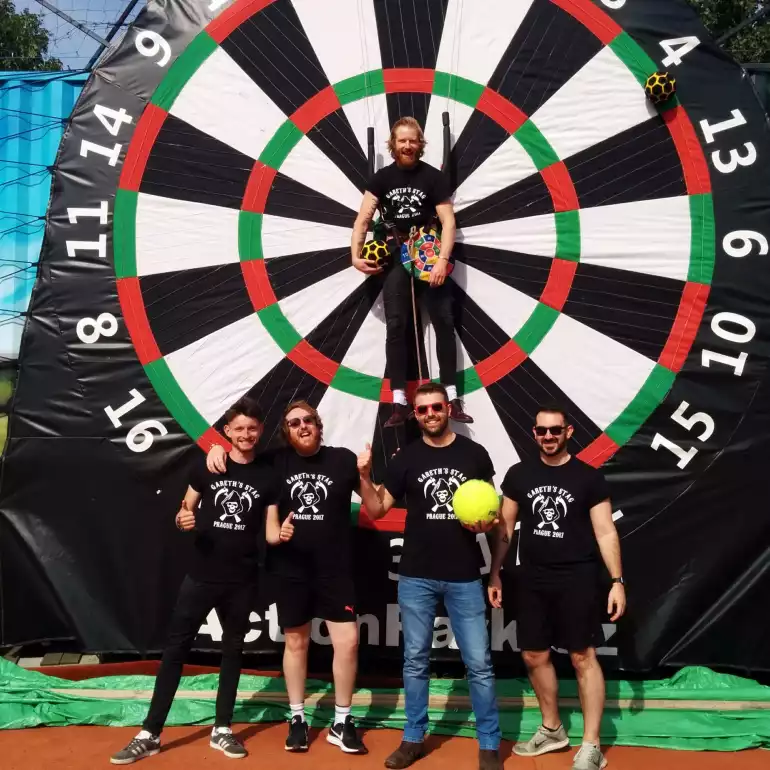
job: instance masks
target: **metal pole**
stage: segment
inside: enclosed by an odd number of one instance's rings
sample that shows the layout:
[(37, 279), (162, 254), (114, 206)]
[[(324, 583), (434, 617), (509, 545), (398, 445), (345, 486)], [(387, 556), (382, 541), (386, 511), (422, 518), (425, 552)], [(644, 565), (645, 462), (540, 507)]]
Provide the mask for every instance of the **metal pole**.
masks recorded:
[(368, 171), (370, 177), (375, 173), (375, 132), (373, 127), (367, 127), (367, 151)]
[(717, 39), (717, 44), (722, 45), (729, 40), (747, 28), (758, 22), (763, 21), (770, 15), (770, 4), (762, 8), (750, 17)]
[(79, 22), (64, 12), (60, 10), (46, 0), (37, 0), (37, 2), (64, 20), (104, 46), (108, 45), (108, 42), (85, 25)]
[(451, 147), (450, 116), (448, 110), (442, 113), (443, 135), (442, 171), (449, 177), (451, 177), (450, 167)]
[(124, 11), (113, 25), (105, 39), (105, 43), (101, 45), (92, 56), (87, 65), (86, 69), (90, 70), (95, 64), (98, 59), (107, 46), (118, 32), (139, 1), (140, 0), (130, 0)]

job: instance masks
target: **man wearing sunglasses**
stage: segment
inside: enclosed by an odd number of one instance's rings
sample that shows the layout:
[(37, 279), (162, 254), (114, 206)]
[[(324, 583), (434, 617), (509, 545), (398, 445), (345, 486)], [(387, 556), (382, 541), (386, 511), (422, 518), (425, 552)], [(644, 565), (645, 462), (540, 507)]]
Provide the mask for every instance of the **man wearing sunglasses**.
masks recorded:
[[(612, 517), (609, 489), (601, 472), (569, 455), (567, 443), (574, 431), (565, 412), (557, 407), (544, 407), (537, 412), (533, 432), (540, 451), (538, 459), (513, 465), (504, 478), (502, 512), (504, 526), (499, 528), (494, 545), (488, 593), (493, 607), (501, 608), (503, 593), (500, 572), (514, 534), (517, 517), (521, 520), (516, 568), (514, 574), (517, 614), (517, 637), (541, 711), (543, 722), (531, 739), (514, 747), (515, 754), (532, 757), (569, 747), (569, 739), (559, 717), (557, 677), (549, 655), (551, 647), (568, 650), (577, 676), (584, 721), (583, 742), (574, 759), (573, 770), (599, 770), (608, 764), (600, 749), (600, 728), (605, 696), (604, 678), (595, 647), (602, 641), (601, 624), (604, 618), (614, 622), (624, 614), (626, 603), (618, 535)], [(600, 557), (611, 576), (612, 586), (605, 606), (600, 591)]]
[(394, 770), (408, 767), (424, 755), (423, 739), (428, 729), (429, 661), (435, 619), (440, 601), (445, 605), (466, 668), (479, 742), (479, 770), (497, 770), (501, 767), (499, 757), (500, 729), (486, 618), (486, 604), (480, 579), (481, 555), (475, 534), (492, 529), (498, 522), (466, 528), (455, 518), (451, 502), (456, 488), (469, 479), (493, 480), (494, 468), (487, 451), (480, 445), (449, 430), (451, 408), (444, 387), (430, 382), (417, 389), (415, 396), (415, 416), (423, 437), (409, 445), (390, 462), (383, 485), (378, 488), (363, 483), (371, 474), (371, 450), (359, 454), (358, 467), (362, 479), (361, 496), (370, 519), (380, 519), (403, 497), (407, 510), (403, 552), (399, 568), (398, 600), (404, 639), (404, 679), (406, 724), (401, 745), (386, 759), (385, 766)]
[[(283, 669), (290, 703), (291, 715), (285, 749), (292, 752), (308, 751), (308, 728), (304, 712), (305, 686), (312, 619), (317, 617), (326, 621), (334, 652), (333, 669), (336, 702), (334, 723), (327, 736), (328, 741), (350, 754), (367, 754), (367, 749), (359, 737), (350, 711), (357, 670), (358, 636), (355, 589), (353, 577), (350, 508), (352, 494), (372, 485), (370, 479), (360, 479), (355, 454), (347, 449), (322, 445), (323, 424), (316, 409), (304, 401), (295, 401), (284, 410), (282, 430), (287, 446), (275, 454), (274, 467), (282, 486), (279, 520), (285, 536), (275, 526), (267, 561), (268, 572), (275, 591), (279, 623), (285, 634)], [(220, 472), (225, 468), (224, 450), (216, 445), (210, 450), (207, 462), (211, 471)]]

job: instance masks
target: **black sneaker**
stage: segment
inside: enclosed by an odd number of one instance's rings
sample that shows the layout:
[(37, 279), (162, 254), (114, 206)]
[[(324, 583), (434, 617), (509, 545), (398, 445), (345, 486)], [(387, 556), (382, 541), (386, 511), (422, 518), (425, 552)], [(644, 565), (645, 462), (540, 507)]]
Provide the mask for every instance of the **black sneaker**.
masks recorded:
[(339, 723), (330, 728), (327, 738), (328, 742), (341, 748), (343, 752), (353, 754), (368, 754), (368, 750), (358, 736), (354, 721), (352, 716), (348, 715), (343, 723)]
[(160, 750), (160, 738), (156, 736), (142, 737), (140, 733), (122, 750), (113, 755), (110, 759), (111, 763), (117, 765), (131, 764), (143, 758), (158, 754)]
[(289, 723), (289, 732), (285, 744), (285, 750), (292, 752), (304, 752), (308, 750), (308, 726), (301, 716), (294, 716)]
[(229, 731), (221, 730), (212, 734), (210, 740), (210, 747), (222, 751), (226, 757), (239, 759), (248, 756), (248, 752), (238, 739)]

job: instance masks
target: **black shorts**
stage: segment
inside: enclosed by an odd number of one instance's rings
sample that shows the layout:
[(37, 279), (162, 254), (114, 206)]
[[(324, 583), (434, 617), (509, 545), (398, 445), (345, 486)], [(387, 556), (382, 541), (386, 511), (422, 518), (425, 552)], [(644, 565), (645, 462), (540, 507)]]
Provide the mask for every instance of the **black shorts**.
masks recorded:
[(326, 576), (317, 575), (297, 576), (276, 575), (273, 576), (273, 593), (277, 606), (279, 626), (283, 629), (301, 627), (316, 617), (331, 622), (353, 622), (357, 621), (354, 584), (351, 574), (342, 574)]
[(598, 646), (603, 642), (602, 623), (606, 618), (606, 597), (601, 588), (599, 566), (593, 563), (554, 568), (522, 569), (515, 579), (517, 638), (520, 649), (524, 651), (544, 651), (552, 647), (575, 652)]

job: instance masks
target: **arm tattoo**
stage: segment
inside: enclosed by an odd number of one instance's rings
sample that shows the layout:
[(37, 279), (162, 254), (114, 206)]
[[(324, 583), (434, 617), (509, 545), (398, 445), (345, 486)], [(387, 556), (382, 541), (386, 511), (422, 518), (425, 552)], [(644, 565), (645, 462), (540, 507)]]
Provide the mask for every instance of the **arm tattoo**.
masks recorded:
[(502, 538), (502, 542), (507, 543), (511, 542), (510, 541), (508, 535), (506, 534), (508, 533), (504, 534)]

